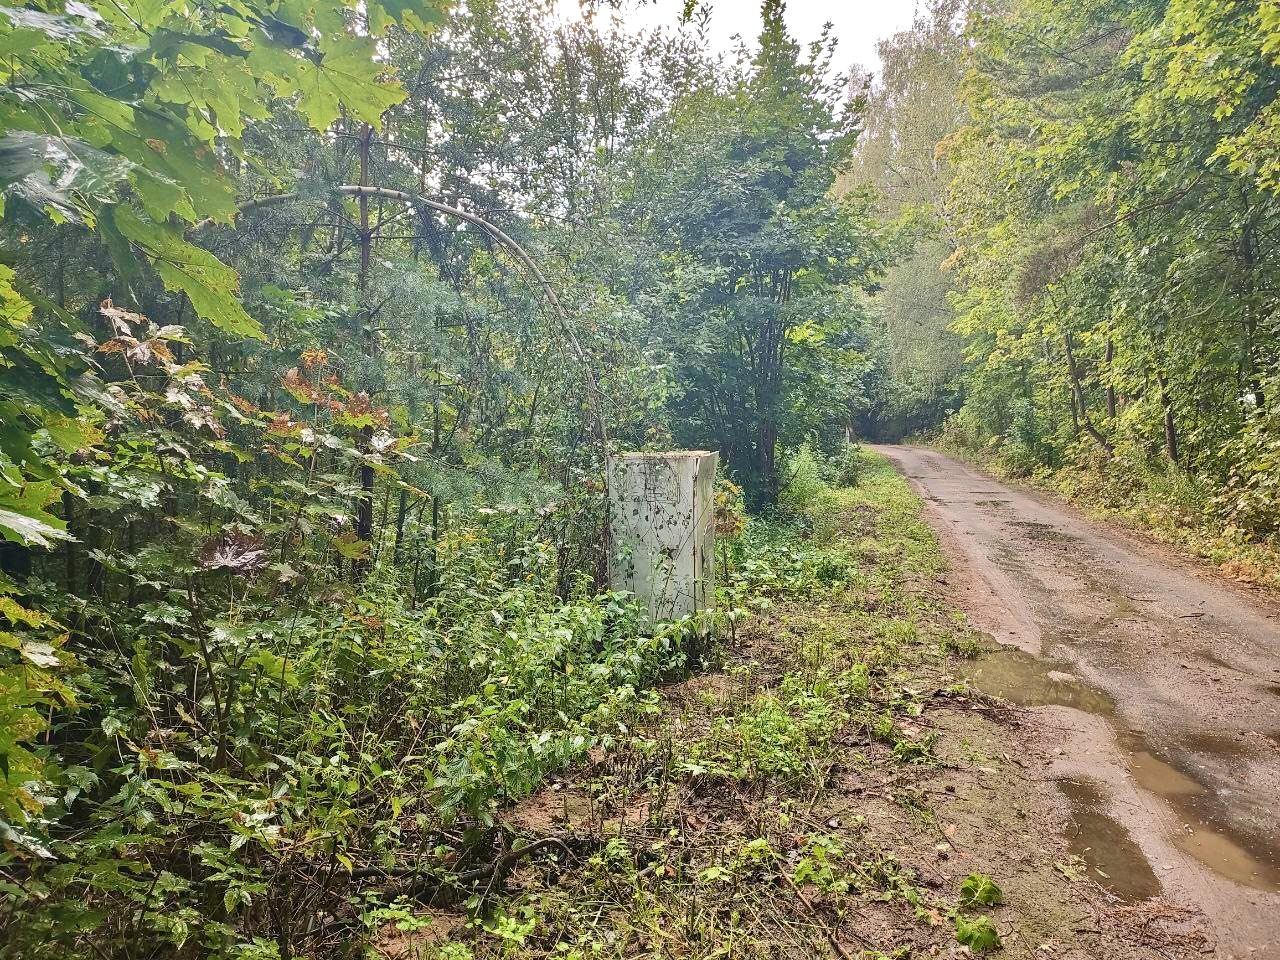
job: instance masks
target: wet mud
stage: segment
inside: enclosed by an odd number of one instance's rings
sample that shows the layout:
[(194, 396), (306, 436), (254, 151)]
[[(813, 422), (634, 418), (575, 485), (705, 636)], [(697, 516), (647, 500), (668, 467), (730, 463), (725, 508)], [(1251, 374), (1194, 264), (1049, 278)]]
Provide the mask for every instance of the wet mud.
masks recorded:
[[(1177, 740), (1179, 759), (1159, 755), (1140, 732), (1128, 728), (1116, 717), (1114, 701), (1109, 695), (1082, 682), (1063, 665), (1010, 647), (988, 647), (962, 671), (975, 690), (1020, 706), (1063, 706), (1110, 718), (1129, 774), (1138, 786), (1166, 800), (1178, 815), (1182, 825), (1174, 840), (1176, 846), (1218, 874), (1234, 882), (1261, 890), (1280, 891), (1280, 837), (1250, 834), (1233, 821), (1227, 801), (1179, 765), (1207, 757), (1239, 758), (1251, 755), (1249, 745), (1226, 735), (1200, 732), (1186, 734)], [(1155, 876), (1140, 850), (1121, 825), (1101, 812), (1102, 799), (1094, 786), (1064, 781), (1061, 788), (1071, 802), (1077, 837), (1096, 852), (1084, 859), (1092, 864), (1098, 850), (1115, 848), (1123, 838), (1123, 862), (1129, 864), (1127, 875), (1133, 878), (1144, 871), (1129, 862), (1141, 858), (1147, 872)], [(1129, 881), (1115, 892), (1132, 900), (1139, 885)], [(1159, 884), (1147, 888), (1147, 897), (1159, 893)]]

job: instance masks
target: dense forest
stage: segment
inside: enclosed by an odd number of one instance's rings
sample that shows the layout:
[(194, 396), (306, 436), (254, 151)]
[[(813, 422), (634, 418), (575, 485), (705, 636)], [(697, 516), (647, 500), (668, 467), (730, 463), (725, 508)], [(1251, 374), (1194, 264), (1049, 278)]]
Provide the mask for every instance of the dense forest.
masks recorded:
[[(882, 212), (912, 230), (912, 252), (889, 267), (880, 283), (872, 432), (890, 438), (913, 432), (938, 433), (952, 448), (979, 453), (1013, 472), (1060, 471), (1070, 490), (1107, 505), (1137, 504), (1137, 513), (1163, 512), (1165, 524), (1198, 527), (1207, 553), (1223, 558), (1257, 540), (1276, 543), (1280, 429), (1273, 400), (1280, 352), (1276, 314), (1277, 177), (1276, 172), (1278, 13), (1270, 4), (1187, 2), (1166, 3), (1017, 2), (992, 6), (939, 3), (912, 30), (883, 43), (884, 74), (867, 101), (864, 139), (843, 184), (875, 187)], [(1255, 576), (1266, 577), (1272, 553), (1255, 563)]]
[(498, 810), (619, 737), (654, 705), (650, 690), (713, 657), (700, 621), (649, 626), (632, 600), (606, 583), (604, 455), (621, 450), (711, 449), (720, 452), (721, 636), (769, 598), (832, 583), (848, 571), (808, 545), (829, 534), (823, 503), (867, 469), (856, 440), (925, 436), (1011, 471), (1056, 479), (1105, 503), (1165, 503), (1180, 524), (1247, 558), (1275, 548), (1280, 514), (1280, 338), (1276, 320), (1280, 171), (1280, 7), (1268, 0), (1013, 0), (991, 4), (939, 0), (882, 47), (880, 76), (848, 70), (833, 36), (802, 46), (787, 32), (781, 0), (764, 0), (762, 32), (728, 56), (712, 52), (703, 9), (651, 35), (624, 31), (603, 15), (557, 21), (546, 2), (409, 0), (37, 0), (0, 6), (2, 254), (0, 266), (0, 954), (17, 957), (350, 956), (420, 891), (423, 871), (466, 873), (478, 836), (491, 846)]

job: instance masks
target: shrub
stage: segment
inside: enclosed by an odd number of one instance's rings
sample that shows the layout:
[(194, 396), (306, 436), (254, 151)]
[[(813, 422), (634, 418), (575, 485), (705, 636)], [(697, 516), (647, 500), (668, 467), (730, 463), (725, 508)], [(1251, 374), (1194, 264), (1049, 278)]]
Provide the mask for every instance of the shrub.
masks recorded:
[(855, 487), (859, 485), (865, 474), (864, 452), (860, 444), (846, 439), (843, 443), (840, 451), (830, 464), (830, 480), (836, 487)]
[(838, 529), (838, 504), (830, 480), (830, 465), (826, 463), (809, 442), (804, 442), (784, 463), (784, 483), (777, 502), (777, 511), (782, 518), (801, 523), (815, 543), (822, 544), (831, 541)]

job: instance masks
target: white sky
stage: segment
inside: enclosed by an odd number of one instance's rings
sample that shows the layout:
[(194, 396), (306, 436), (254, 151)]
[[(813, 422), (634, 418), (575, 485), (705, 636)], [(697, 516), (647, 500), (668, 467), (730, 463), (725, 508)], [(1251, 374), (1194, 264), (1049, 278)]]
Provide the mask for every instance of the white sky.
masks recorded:
[[(835, 63), (837, 69), (844, 70), (855, 63), (878, 73), (879, 63), (875, 50), (876, 41), (909, 27), (920, 0), (787, 0), (786, 19), (791, 33), (803, 44), (817, 39), (825, 22), (832, 22), (838, 42)], [(760, 28), (759, 0), (703, 0), (712, 10), (709, 35), (716, 51), (729, 51), (735, 44), (732, 37), (739, 33), (752, 44)], [(645, 3), (623, 0), (620, 13), (611, 14), (606, 6), (600, 5), (597, 17), (616, 16), (639, 29), (676, 24), (683, 8), (683, 0), (658, 0)], [(557, 13), (567, 18), (581, 17), (579, 0), (557, 0)]]

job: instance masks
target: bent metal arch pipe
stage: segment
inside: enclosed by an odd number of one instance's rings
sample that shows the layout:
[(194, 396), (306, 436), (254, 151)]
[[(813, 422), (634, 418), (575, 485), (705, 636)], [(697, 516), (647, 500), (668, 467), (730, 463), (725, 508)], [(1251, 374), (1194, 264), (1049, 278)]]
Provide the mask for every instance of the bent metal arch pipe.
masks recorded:
[[(495, 241), (509, 250), (521, 265), (533, 278), (556, 315), (561, 331), (568, 340), (587, 377), (590, 399), (602, 443), (607, 446), (607, 427), (602, 408), (603, 398), (593, 367), (554, 288), (531, 255), (503, 230), (479, 216), (418, 194), (384, 187), (346, 184), (333, 187), (332, 192), (339, 195), (380, 197), (426, 208), (471, 224), (481, 229)], [(283, 193), (239, 204), (238, 214), (300, 200), (299, 193)], [(190, 230), (198, 231), (214, 224), (212, 218), (195, 223)]]

